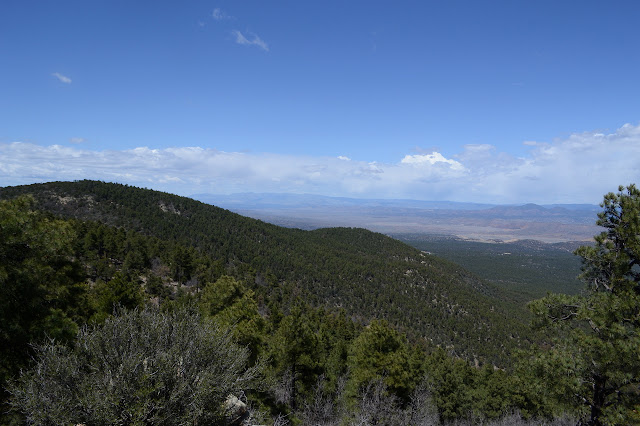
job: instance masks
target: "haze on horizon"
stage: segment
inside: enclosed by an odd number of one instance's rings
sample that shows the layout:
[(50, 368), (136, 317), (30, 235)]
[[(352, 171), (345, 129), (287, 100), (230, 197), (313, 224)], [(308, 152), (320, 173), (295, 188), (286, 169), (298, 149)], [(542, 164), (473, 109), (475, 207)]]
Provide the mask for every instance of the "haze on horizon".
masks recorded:
[(0, 187), (56, 180), (96, 179), (129, 184), (185, 195), (200, 193), (304, 193), (358, 198), (436, 200), (504, 204), (599, 203), (603, 194), (640, 180), (640, 83), (637, 77), (640, 3), (629, 1), (611, 3), (595, 2), (402, 2), (361, 1), (347, 2), (169, 2), (25, 2), (10, 0), (0, 4), (0, 53), (10, 59), (0, 72)]

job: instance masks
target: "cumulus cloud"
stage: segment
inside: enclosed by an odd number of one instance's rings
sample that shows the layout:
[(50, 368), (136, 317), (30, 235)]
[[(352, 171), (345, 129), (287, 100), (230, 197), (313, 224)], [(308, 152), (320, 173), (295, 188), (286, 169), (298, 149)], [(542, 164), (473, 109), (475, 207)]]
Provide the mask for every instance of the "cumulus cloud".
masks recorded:
[(71, 84), (72, 82), (71, 78), (68, 77), (61, 74), (57, 72), (51, 74), (55, 77), (61, 82), (67, 84)]
[(465, 168), (458, 162), (454, 160), (450, 159), (446, 159), (441, 153), (437, 152), (432, 152), (431, 154), (425, 155), (418, 154), (414, 155), (406, 155), (400, 162), (406, 164), (422, 165), (426, 164), (433, 165), (440, 163), (444, 163), (450, 165), (452, 169), (456, 169), (461, 170)]
[(231, 31), (236, 38), (236, 43), (238, 44), (251, 46), (252, 45), (256, 46), (268, 52), (269, 48), (266, 42), (261, 39), (255, 34), (251, 34), (251, 40), (250, 40), (238, 30)]
[(531, 145), (526, 156), (517, 158), (499, 151), (492, 145), (468, 145), (452, 159), (439, 153), (408, 155), (394, 162), (368, 162), (342, 157), (320, 157), (257, 153), (226, 152), (203, 147), (178, 147), (162, 149), (143, 147), (120, 151), (112, 150), (100, 151), (81, 149), (77, 146), (43, 146), (27, 143), (0, 143), (0, 182), (11, 185), (57, 180), (97, 179), (124, 183), (187, 195), (197, 193), (272, 192), (314, 193), (327, 195), (378, 198), (402, 198), (505, 203), (535, 202), (540, 203), (598, 203), (605, 193), (616, 190), (618, 185), (640, 182), (640, 168), (637, 163), (640, 153), (640, 126), (626, 125), (611, 133), (591, 132), (575, 134), (565, 139)]

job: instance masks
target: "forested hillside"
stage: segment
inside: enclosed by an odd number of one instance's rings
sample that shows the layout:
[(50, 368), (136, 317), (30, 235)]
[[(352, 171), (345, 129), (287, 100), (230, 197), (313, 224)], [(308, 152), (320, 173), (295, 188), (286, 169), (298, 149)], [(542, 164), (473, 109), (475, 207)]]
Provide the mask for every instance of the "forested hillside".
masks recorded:
[[(587, 288), (578, 294), (551, 294), (529, 304), (533, 316), (501, 296), (500, 291), (458, 266), (383, 235), (359, 229), (338, 228), (309, 231), (280, 228), (183, 197), (121, 185), (84, 181), (52, 183), (0, 189), (0, 383), (2, 390), (0, 422), (12, 424), (316, 424), (320, 425), (549, 424), (630, 424), (638, 420), (640, 386), (639, 326), (640, 192), (633, 185), (605, 197), (598, 224), (605, 228), (592, 245), (579, 248)], [(525, 326), (526, 319), (535, 318), (535, 329)]]
[(190, 250), (163, 254), (173, 269), (180, 270), (181, 283), (202, 284), (227, 274), (243, 281), (250, 287), (268, 293), (280, 287), (292, 288), (313, 306), (342, 307), (350, 315), (364, 322), (374, 318), (383, 319), (426, 344), (441, 345), (466, 358), (502, 365), (507, 361), (505, 354), (510, 352), (525, 331), (524, 313), (508, 306), (499, 298), (496, 290), (455, 264), (430, 256), (386, 236), (360, 229), (341, 228), (306, 231), (278, 227), (189, 199), (165, 193), (114, 184), (91, 181), (50, 183), (1, 189), (0, 197), (7, 198), (30, 193), (37, 201), (37, 207), (62, 217), (96, 221), (184, 245)]
[(442, 258), (452, 261), (500, 288), (502, 292), (513, 295), (514, 299), (526, 302), (542, 297), (548, 292), (557, 292), (571, 294), (579, 293), (583, 288), (583, 284), (578, 278), (580, 271), (580, 259), (572, 253), (581, 243), (571, 242), (550, 244), (532, 240), (523, 240), (512, 242), (495, 241), (491, 242), (470, 241), (453, 237), (412, 234), (399, 234), (394, 237), (412, 246)]

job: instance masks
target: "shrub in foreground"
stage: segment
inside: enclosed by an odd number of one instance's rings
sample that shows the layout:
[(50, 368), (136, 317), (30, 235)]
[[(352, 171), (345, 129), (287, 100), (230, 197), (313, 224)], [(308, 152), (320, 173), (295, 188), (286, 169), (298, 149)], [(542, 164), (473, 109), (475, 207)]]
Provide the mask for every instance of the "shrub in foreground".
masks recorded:
[(228, 395), (255, 387), (260, 367), (247, 368), (248, 350), (233, 343), (230, 332), (200, 318), (197, 313), (184, 310), (165, 314), (151, 307), (117, 314), (98, 327), (81, 329), (72, 348), (51, 342), (37, 347), (37, 363), (33, 369), (23, 374), (11, 387), (13, 407), (23, 413), (30, 424), (216, 424), (224, 421), (224, 402)]

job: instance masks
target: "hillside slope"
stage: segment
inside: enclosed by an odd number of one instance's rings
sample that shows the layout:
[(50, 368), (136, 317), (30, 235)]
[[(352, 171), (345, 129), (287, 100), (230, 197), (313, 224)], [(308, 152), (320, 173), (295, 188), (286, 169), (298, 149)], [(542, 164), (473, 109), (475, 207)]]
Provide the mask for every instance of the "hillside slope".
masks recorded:
[(41, 209), (63, 217), (97, 221), (134, 230), (163, 239), (180, 242), (194, 247), (217, 262), (226, 273), (242, 279), (249, 285), (266, 287), (268, 291), (275, 291), (286, 283), (316, 306), (342, 307), (354, 317), (365, 322), (373, 318), (383, 318), (428, 345), (441, 345), (464, 357), (501, 364), (526, 331), (522, 313), (500, 297), (497, 290), (455, 264), (423, 253), (403, 243), (383, 235), (361, 229), (335, 228), (306, 231), (278, 227), (187, 198), (145, 189), (93, 181), (58, 182), (17, 187), (0, 188), (0, 198), (11, 198), (23, 194), (32, 194)]
[(490, 282), (504, 291), (513, 293), (514, 297), (524, 303), (545, 296), (548, 292), (570, 294), (577, 294), (584, 290), (584, 284), (578, 277), (581, 272), (581, 258), (572, 253), (579, 247), (578, 243), (568, 243), (550, 244), (532, 240), (522, 240), (511, 242), (480, 242), (449, 237), (414, 234), (398, 234), (392, 236), (414, 247), (461, 265), (478, 276)]

